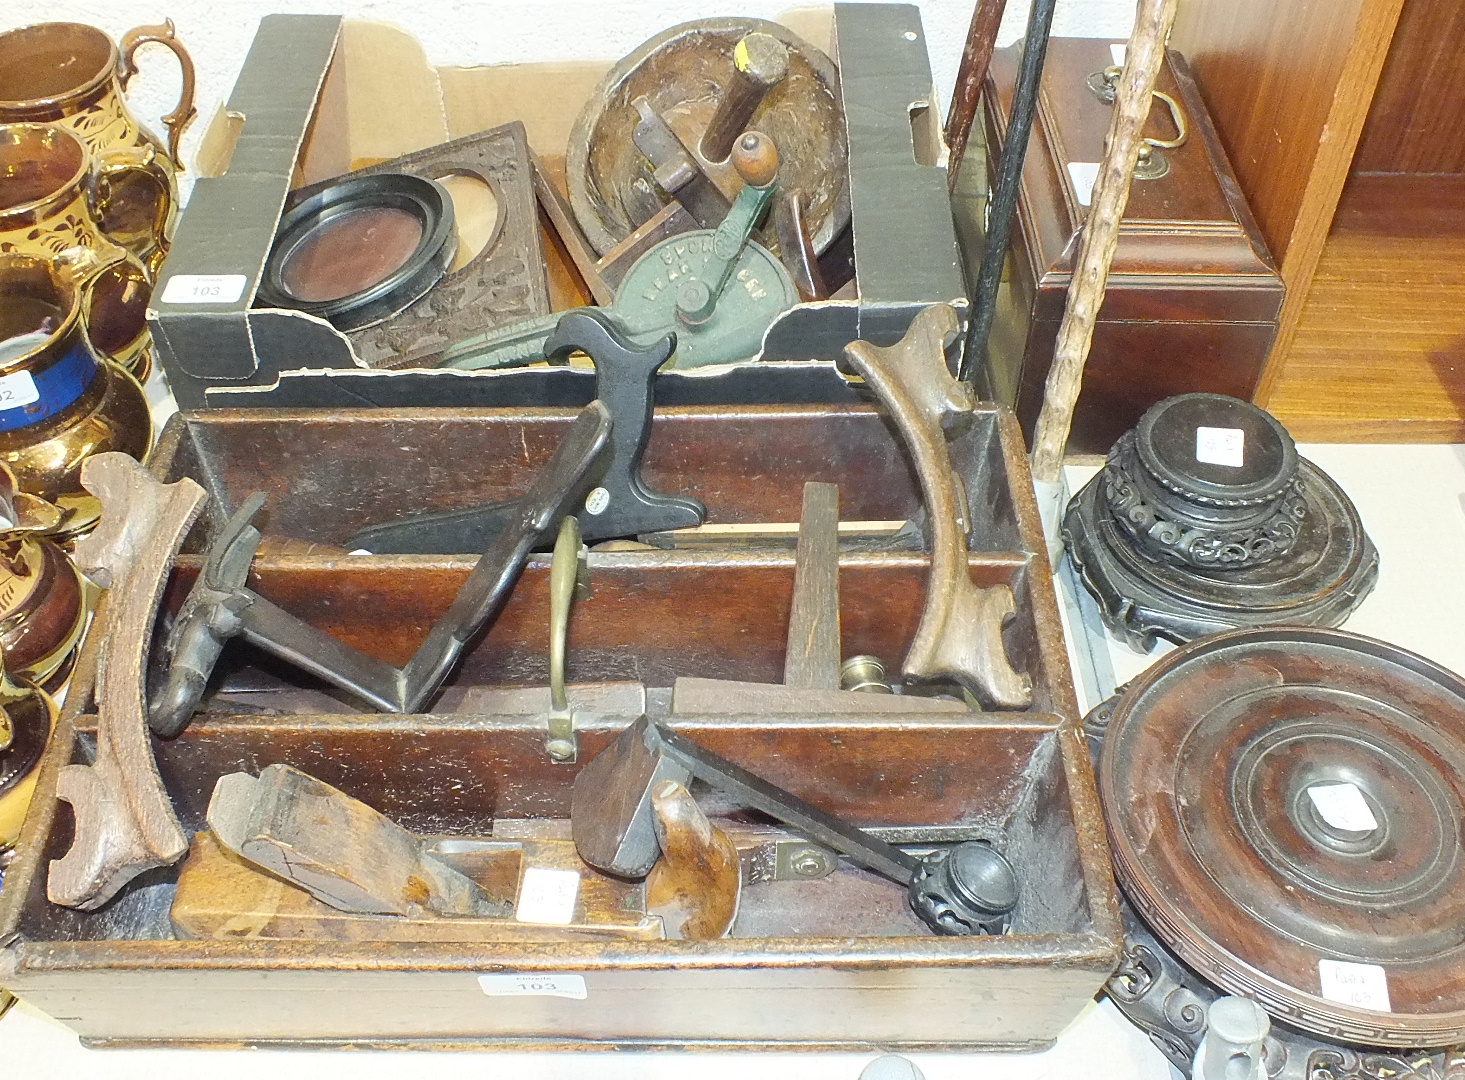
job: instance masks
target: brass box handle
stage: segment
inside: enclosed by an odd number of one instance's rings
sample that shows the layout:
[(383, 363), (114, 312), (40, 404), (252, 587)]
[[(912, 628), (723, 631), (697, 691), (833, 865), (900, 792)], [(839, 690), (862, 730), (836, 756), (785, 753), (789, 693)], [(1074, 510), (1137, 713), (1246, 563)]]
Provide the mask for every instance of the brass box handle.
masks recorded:
[[(1146, 180), (1161, 178), (1170, 171), (1169, 161), (1159, 151), (1165, 149), (1176, 149), (1185, 144), (1189, 136), (1189, 128), (1184, 109), (1173, 96), (1155, 89), (1152, 95), (1168, 106), (1176, 136), (1170, 139), (1159, 139), (1148, 136), (1144, 137), (1134, 175), (1135, 179)], [(1102, 102), (1113, 105), (1121, 67), (1113, 66), (1092, 74), (1086, 80), (1088, 86)]]

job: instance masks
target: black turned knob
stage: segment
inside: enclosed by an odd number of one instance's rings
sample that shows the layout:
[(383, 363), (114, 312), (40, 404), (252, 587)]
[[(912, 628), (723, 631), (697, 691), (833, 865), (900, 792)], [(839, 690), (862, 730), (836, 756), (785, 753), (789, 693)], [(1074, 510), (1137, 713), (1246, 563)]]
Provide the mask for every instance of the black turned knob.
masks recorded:
[(1016, 874), (1010, 862), (986, 842), (969, 841), (933, 851), (924, 857), (909, 886), (910, 905), (917, 916), (939, 934), (961, 936), (977, 934), (1000, 934), (1005, 930), (1008, 916), (1017, 903), (1019, 890)]

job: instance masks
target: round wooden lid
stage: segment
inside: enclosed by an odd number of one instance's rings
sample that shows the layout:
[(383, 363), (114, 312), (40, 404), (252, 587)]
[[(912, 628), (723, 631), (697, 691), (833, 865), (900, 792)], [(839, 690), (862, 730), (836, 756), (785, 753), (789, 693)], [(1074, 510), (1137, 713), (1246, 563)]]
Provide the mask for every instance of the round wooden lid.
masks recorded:
[(1327, 1037), (1376, 1045), (1439, 1045), (1465, 1038), (1465, 856), (1460, 844), (1465, 801), (1465, 681), (1424, 658), (1373, 639), (1331, 630), (1281, 626), (1204, 637), (1164, 657), (1120, 695), (1111, 713), (1100, 763), (1100, 784), (1119, 882), (1133, 906), (1160, 938), (1203, 977), (1228, 992), (1254, 998), (1286, 1022)]

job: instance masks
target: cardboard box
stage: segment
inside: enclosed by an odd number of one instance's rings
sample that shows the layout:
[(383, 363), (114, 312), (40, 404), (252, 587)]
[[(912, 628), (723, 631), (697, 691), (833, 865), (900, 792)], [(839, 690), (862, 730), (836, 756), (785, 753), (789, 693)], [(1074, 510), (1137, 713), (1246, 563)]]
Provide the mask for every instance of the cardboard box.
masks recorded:
[[(504, 372), (387, 371), (366, 369), (342, 334), (322, 320), (300, 312), (255, 307), (255, 291), (291, 188), (514, 120), (523, 122), (532, 150), (551, 163), (563, 159), (572, 123), (610, 62), (432, 69), (414, 38), (390, 26), (323, 16), (266, 16), (225, 110), (205, 138), (198, 179), (150, 312), (157, 354), (181, 406), (288, 407), (361, 405), (574, 406), (594, 396), (592, 371), (543, 367)], [(854, 400), (857, 394), (832, 368), (846, 343), (860, 337), (885, 345), (899, 339), (916, 311), (933, 302), (951, 303), (964, 318), (967, 304), (946, 188), (945, 158), (919, 10), (911, 4), (851, 4), (787, 15), (787, 24), (840, 62), (850, 150), (855, 296), (799, 305), (779, 318), (765, 338), (762, 363), (663, 375), (657, 401), (668, 404), (780, 403)], [(555, 309), (587, 302), (551, 257), (551, 291)]]

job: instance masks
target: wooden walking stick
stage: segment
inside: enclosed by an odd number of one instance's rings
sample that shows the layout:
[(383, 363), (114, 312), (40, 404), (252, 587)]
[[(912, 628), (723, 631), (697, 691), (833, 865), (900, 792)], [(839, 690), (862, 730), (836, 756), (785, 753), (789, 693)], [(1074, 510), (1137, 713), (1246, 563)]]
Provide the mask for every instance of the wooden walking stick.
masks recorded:
[(1035, 483), (1052, 485), (1057, 482), (1097, 318), (1142, 143), (1142, 132), (1151, 109), (1153, 91), (1179, 0), (1141, 0), (1114, 101), (1114, 110), (1068, 293), (1064, 317), (1059, 329), (1054, 359), (1046, 381), (1044, 401), (1036, 429), (1031, 461)]
[(949, 190), (955, 192), (959, 172), (1007, 0), (977, 0), (970, 25), (945, 126), (945, 136), (949, 151), (948, 164)]

